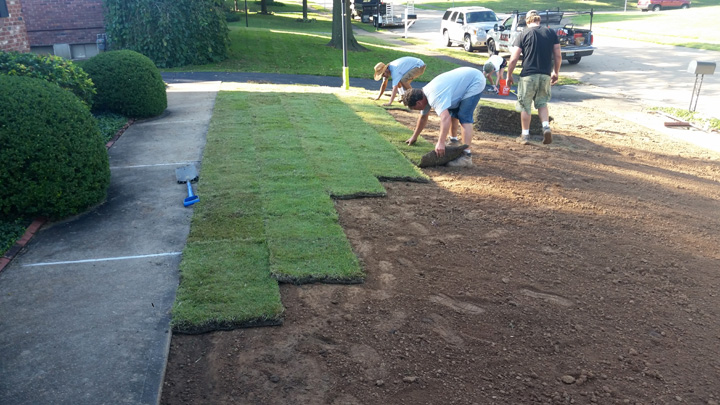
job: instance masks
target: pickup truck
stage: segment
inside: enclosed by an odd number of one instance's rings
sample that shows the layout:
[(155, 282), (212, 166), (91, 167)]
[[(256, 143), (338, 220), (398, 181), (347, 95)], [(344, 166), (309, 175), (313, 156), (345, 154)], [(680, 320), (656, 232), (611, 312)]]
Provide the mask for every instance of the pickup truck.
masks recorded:
[[(555, 30), (560, 41), (562, 58), (572, 64), (578, 64), (583, 57), (592, 55), (595, 49), (593, 45), (592, 22), (593, 11), (590, 10), (590, 29), (578, 28), (571, 24), (562, 25), (562, 19), (569, 14), (558, 11), (546, 11), (540, 12), (541, 18), (541, 24), (549, 27)], [(510, 52), (513, 43), (526, 26), (525, 19), (525, 13), (514, 11), (511, 15), (503, 20), (501, 24), (497, 24), (488, 32), (487, 44), (488, 54), (491, 55), (502, 52)], [(576, 14), (587, 14), (585, 13), (572, 13)]]

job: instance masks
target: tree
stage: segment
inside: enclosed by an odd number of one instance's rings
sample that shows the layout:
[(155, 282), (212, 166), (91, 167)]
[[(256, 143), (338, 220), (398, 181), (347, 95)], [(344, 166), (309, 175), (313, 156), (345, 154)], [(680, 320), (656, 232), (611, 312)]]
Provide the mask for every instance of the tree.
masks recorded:
[[(327, 45), (341, 50), (343, 46), (342, 39), (342, 12), (341, 14), (342, 4), (341, 0), (333, 0), (333, 12), (332, 35), (331, 40)], [(347, 32), (347, 51), (367, 51), (367, 49), (361, 46), (357, 41), (354, 36), (351, 23), (350, 15), (349, 0), (345, 0), (345, 25)]]
[(261, 14), (267, 15), (268, 13), (269, 15), (268, 8), (268, 4), (267, 6), (268, 0), (261, 0)]
[(307, 21), (308, 19), (308, 15), (307, 17), (308, 11), (308, 4), (307, 0), (303, 0), (302, 3), (302, 9), (303, 17), (303, 21)]

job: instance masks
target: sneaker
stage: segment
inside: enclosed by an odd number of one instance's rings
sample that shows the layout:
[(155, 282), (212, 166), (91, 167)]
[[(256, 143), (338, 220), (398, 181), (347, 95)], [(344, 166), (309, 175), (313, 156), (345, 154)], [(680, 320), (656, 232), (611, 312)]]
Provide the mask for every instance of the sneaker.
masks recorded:
[(544, 128), (543, 126), (543, 144), (551, 144), (552, 142), (552, 132), (550, 127), (549, 126), (545, 126)]
[(472, 167), (473, 165), (472, 161), (472, 157), (471, 155), (463, 154), (464, 155), (451, 161), (447, 163), (447, 166), (452, 167)]
[(459, 138), (455, 137), (450, 137), (449, 140), (451, 144), (459, 144)]
[(519, 143), (522, 145), (528, 145), (530, 142), (530, 135), (521, 135), (516, 139), (518, 143)]

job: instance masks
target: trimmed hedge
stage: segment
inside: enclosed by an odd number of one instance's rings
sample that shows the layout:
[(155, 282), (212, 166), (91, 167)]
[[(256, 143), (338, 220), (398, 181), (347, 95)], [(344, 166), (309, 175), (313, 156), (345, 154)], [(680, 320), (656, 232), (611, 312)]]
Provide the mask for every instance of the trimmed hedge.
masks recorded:
[(144, 118), (158, 116), (167, 108), (167, 97), (165, 85), (158, 69), (150, 59), (139, 53), (128, 50), (102, 52), (83, 63), (83, 69), (89, 74), (97, 89), (93, 110), (100, 112), (111, 112), (134, 118)]
[(54, 84), (35, 78), (0, 75), (0, 183), (3, 187), (3, 196), (0, 200), (0, 216), (19, 217), (43, 216), (55, 219), (77, 214), (104, 200), (110, 180), (110, 172), (107, 152), (95, 120), (88, 109), (77, 97)]
[(7, 52), (0, 52), (0, 73), (12, 76), (25, 76), (42, 79), (55, 83), (62, 88), (70, 91), (80, 98), (88, 106), (92, 106), (93, 97), (96, 93), (93, 83), (86, 72), (72, 62), (61, 57), (52, 55), (40, 55), (29, 53)]

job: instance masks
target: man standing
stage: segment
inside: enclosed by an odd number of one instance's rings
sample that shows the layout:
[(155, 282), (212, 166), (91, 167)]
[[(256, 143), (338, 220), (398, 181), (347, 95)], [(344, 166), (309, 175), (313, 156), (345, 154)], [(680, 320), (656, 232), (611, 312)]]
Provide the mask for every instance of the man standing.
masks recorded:
[(472, 166), (471, 144), (473, 133), (474, 111), (480, 99), (481, 93), (485, 88), (486, 81), (482, 72), (474, 68), (468, 67), (461, 67), (439, 75), (421, 89), (415, 88), (405, 93), (402, 98), (402, 102), (409, 108), (422, 111), (413, 134), (406, 142), (411, 145), (415, 142), (427, 123), (431, 106), (440, 118), (440, 135), (435, 147), (436, 156), (445, 156), (445, 143), (449, 133), (456, 134), (458, 123), (461, 127), (463, 143), (468, 145), (462, 156), (448, 163), (447, 166), (464, 167)]
[(375, 100), (379, 100), (385, 91), (389, 78), (392, 78), (392, 91), (390, 99), (388, 103), (383, 105), (390, 106), (394, 100), (399, 90), (401, 95), (405, 91), (411, 89), (410, 83), (415, 79), (423, 74), (426, 68), (425, 64), (420, 58), (409, 57), (402, 57), (393, 61), (386, 65), (381, 62), (377, 63), (374, 68), (375, 72), (374, 78), (376, 81), (383, 79), (379, 94)]
[(533, 101), (542, 122), (543, 132), (543, 144), (548, 144), (552, 142), (551, 130), (549, 124), (549, 113), (547, 104), (551, 97), (551, 86), (557, 82), (560, 68), (562, 61), (561, 51), (557, 34), (550, 28), (540, 26), (541, 18), (537, 11), (533, 10), (527, 12), (525, 19), (527, 26), (523, 32), (514, 42), (514, 46), (507, 70), (507, 85), (511, 86), (513, 82), (513, 77), (512, 73), (522, 53), (523, 56), (523, 65), (518, 84), (517, 100), (517, 109), (521, 111), (521, 118), (522, 132), (517, 141), (524, 145), (529, 144), (529, 131), (531, 119), (531, 110)]

